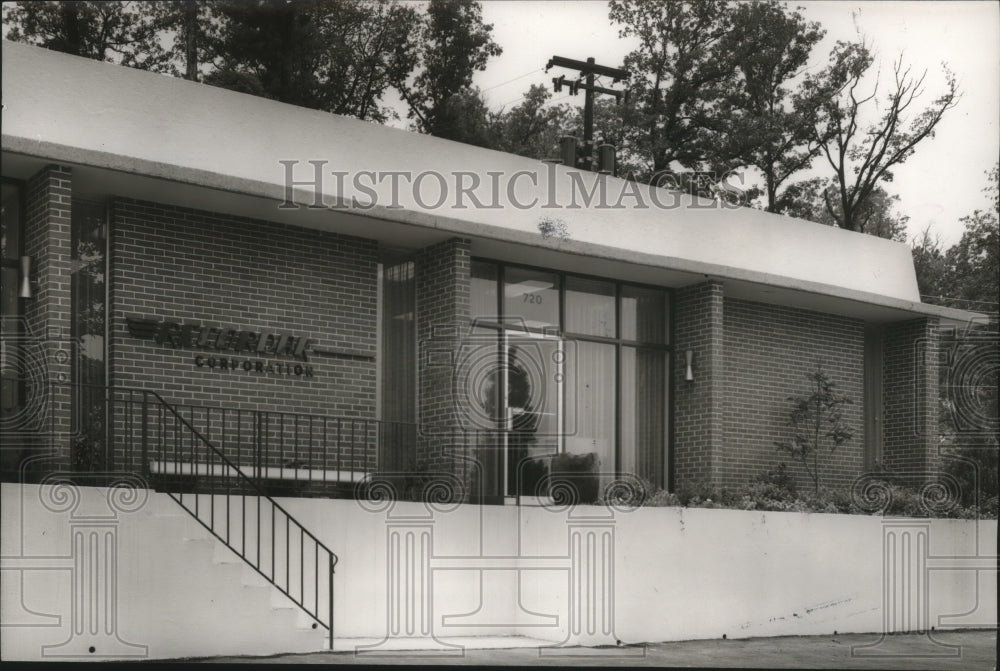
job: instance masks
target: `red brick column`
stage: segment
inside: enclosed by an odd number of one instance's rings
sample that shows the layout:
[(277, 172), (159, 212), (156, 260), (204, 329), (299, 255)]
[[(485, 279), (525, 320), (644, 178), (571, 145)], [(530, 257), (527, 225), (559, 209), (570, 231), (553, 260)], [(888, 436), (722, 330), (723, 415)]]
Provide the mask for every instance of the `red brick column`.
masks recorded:
[(37, 418), (41, 442), (31, 452), (48, 452), (53, 458), (37, 468), (41, 470), (67, 470), (70, 466), (71, 390), (65, 383), (70, 382), (72, 350), (70, 342), (71, 294), (71, 239), (70, 235), (72, 186), (70, 169), (59, 166), (47, 166), (28, 180), (26, 189), (25, 254), (32, 259), (31, 278), (32, 297), (25, 302), (26, 346), (34, 348), (42, 363), (25, 372), (28, 378), (37, 378), (26, 391), (26, 395), (43, 394), (47, 397), (43, 414)]
[(469, 472), (468, 465), (462, 465), (468, 449), (459, 430), (462, 424), (453, 380), (457, 349), (469, 329), (470, 311), (470, 247), (468, 239), (452, 239), (423, 249), (416, 258), (417, 339), (420, 350), (418, 362), (418, 428), (417, 451), (414, 462), (417, 472), (456, 475), (464, 481)]
[(885, 332), (883, 367), (883, 438), (885, 466), (892, 471), (920, 474), (932, 471), (938, 467), (939, 372), (938, 359), (938, 320), (934, 318), (922, 318), (889, 325)]
[[(672, 482), (675, 490), (698, 483), (719, 485), (723, 442), (723, 419), (722, 410), (724, 379), (723, 314), (723, 284), (711, 281), (681, 289), (675, 293), (674, 328), (674, 429)], [(693, 351), (693, 381), (685, 380), (687, 350)]]

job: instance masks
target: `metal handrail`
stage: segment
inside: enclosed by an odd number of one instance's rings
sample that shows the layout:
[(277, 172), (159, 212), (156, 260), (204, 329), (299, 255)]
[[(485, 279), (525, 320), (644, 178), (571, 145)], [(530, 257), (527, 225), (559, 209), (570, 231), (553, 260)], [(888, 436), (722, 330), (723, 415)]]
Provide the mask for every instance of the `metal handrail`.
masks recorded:
[[(193, 438), (206, 449), (204, 462), (207, 467), (211, 509), (207, 521), (200, 509), (200, 494), (195, 491), (193, 508), (184, 492), (166, 492), (204, 527), (245, 562), (329, 632), (331, 649), (333, 644), (333, 577), (338, 556), (264, 491), (260, 484), (246, 474), (239, 464), (233, 462), (181, 414), (155, 391), (118, 387), (117, 391), (127, 393), (126, 408), (127, 418), (132, 418), (136, 393), (142, 396), (142, 473), (147, 479), (150, 475), (149, 433), (151, 428), (149, 407), (151, 398), (163, 411), (156, 413), (160, 439), (164, 439), (167, 417), (173, 417), (175, 457), (184, 442), (175, 429), (179, 426), (186, 428), (192, 439), (190, 455), (194, 457), (193, 465), (199, 464)], [(228, 477), (233, 476), (256, 497), (256, 552), (247, 552), (247, 496), (242, 490), (238, 495), (241, 500), (241, 519), (240, 547), (235, 546), (230, 533), (231, 503), (234, 496), (229, 486), (225, 491), (226, 511), (224, 535), (216, 525), (215, 502), (218, 486), (213, 476), (217, 464)], [(270, 572), (267, 567), (263, 553), (261, 500), (270, 506)], [(276, 571), (278, 518), (284, 516), (285, 573), (283, 582)], [(313, 600), (308, 601), (306, 591), (306, 538), (313, 546)], [(298, 590), (294, 590), (291, 578), (292, 540), (296, 534), (299, 538), (299, 575)], [(325, 619), (320, 607), (320, 567), (328, 567), (328, 599)], [(115, 420), (113, 408), (110, 417)], [(199, 470), (193, 467), (192, 474)]]
[[(398, 469), (403, 460), (412, 457), (412, 451), (402, 449), (417, 436), (413, 423), (203, 406), (170, 404), (155, 390), (67, 382), (33, 378), (23, 380), (48, 396), (48, 403), (57, 403), (58, 388), (68, 388), (81, 397), (69, 405), (83, 414), (72, 418), (70, 436), (74, 443), (70, 454), (79, 461), (72, 466), (82, 475), (113, 470), (139, 472), (148, 482), (151, 475), (180, 475), (180, 487), (166, 492), (193, 518), (328, 632), (332, 649), (334, 632), (333, 589), (337, 555), (267, 493), (263, 481), (276, 460), (280, 478), (288, 467), (294, 469), (293, 478), (301, 478), (299, 427), (305, 425), (310, 457), (313, 449), (313, 426), (322, 425), (322, 469), (314, 471), (315, 464), (307, 464), (308, 481), (328, 482), (330, 454), (336, 454), (334, 473), (339, 477), (347, 467), (350, 482), (357, 485), (358, 470), (366, 480), (373, 472)], [(236, 435), (236, 454), (227, 454), (227, 418), (235, 414), (237, 434), (248, 416), (254, 428), (246, 437), (252, 439), (255, 449), (243, 455), (244, 435)], [(53, 412), (45, 409), (52, 438), (63, 433), (67, 425)], [(269, 443), (272, 425), (280, 426), (278, 452), (274, 454)], [(293, 441), (286, 450), (285, 422), (292, 426)], [(224, 522), (216, 509), (216, 497), (224, 497)], [(233, 522), (234, 501), (239, 499), (238, 530)], [(328, 427), (335, 426), (333, 445), (328, 442)], [(328, 602), (323, 605), (319, 595), (324, 586)], [(284, 456), (292, 455), (292, 465), (285, 465)], [(297, 560), (297, 576), (292, 572), (293, 560)], [(244, 455), (252, 459), (252, 466), (245, 463)], [(38, 431), (25, 426), (25, 434)], [(206, 507), (201, 504), (206, 494), (209, 498)], [(198, 426), (200, 412), (205, 426)]]
[[(39, 386), (46, 400), (39, 408), (42, 425), (29, 419), (20, 427), (5, 426), (3, 431), (21, 439), (45, 439), (68, 434), (74, 444), (70, 455), (85, 455), (84, 463), (72, 464), (82, 477), (123, 471), (137, 472), (150, 482), (152, 456), (169, 456), (171, 446), (175, 473), (183, 474), (185, 465), (197, 484), (194, 493), (166, 492), (192, 517), (311, 618), (328, 631), (331, 650), (334, 636), (334, 576), (339, 557), (265, 491), (261, 483), (246, 473), (245, 465), (233, 461), (177, 409), (153, 390), (74, 383), (32, 378), (23, 382)], [(75, 416), (66, 425), (47, 406), (60, 402), (56, 395), (61, 387), (73, 389), (70, 393), (90, 395), (86, 402), (70, 404), (76, 408), (87, 406), (86, 416)], [(240, 498), (239, 538), (233, 536), (233, 499)], [(225, 496), (225, 523), (218, 523), (216, 496)], [(247, 497), (254, 499), (253, 511), (255, 536), (248, 529)], [(284, 575), (280, 575), (278, 539), (283, 525)], [(202, 511), (201, 501), (206, 489), (209, 500), (207, 510)], [(293, 579), (293, 558), (298, 560), (297, 583)], [(207, 475), (207, 487), (196, 481), (201, 474)], [(320, 598), (321, 586), (327, 598), (324, 610)], [(297, 558), (292, 551), (297, 537)], [(307, 572), (311, 555), (311, 581)], [(269, 539), (270, 553), (263, 552)], [(262, 521), (270, 518), (270, 530)], [(44, 429), (45, 415), (50, 426)], [(220, 471), (225, 478), (215, 477)]]
[(392, 468), (410, 451), (404, 449), (415, 441), (416, 427), (411, 423), (274, 411), (267, 411), (188, 404), (174, 404), (174, 409), (229, 458), (252, 472), (254, 477), (260, 480), (275, 479), (317, 484), (346, 482), (354, 484), (369, 477), (373, 473)]

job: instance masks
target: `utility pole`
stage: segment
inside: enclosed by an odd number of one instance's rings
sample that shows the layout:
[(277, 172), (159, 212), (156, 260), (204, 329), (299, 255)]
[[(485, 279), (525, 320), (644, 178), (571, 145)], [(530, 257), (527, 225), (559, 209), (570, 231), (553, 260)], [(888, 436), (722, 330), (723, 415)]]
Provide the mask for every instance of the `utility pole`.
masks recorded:
[(545, 69), (546, 72), (554, 66), (575, 70), (580, 73), (576, 80), (566, 80), (565, 76), (553, 78), (554, 92), (560, 92), (563, 85), (567, 85), (571, 94), (575, 96), (581, 88), (585, 91), (584, 118), (584, 145), (578, 161), (584, 169), (591, 170), (593, 157), (593, 102), (595, 93), (613, 95), (619, 103), (625, 95), (624, 91), (599, 86), (595, 85), (595, 75), (613, 77), (613, 83), (628, 79), (630, 71), (596, 64), (592, 56), (585, 62), (554, 55), (548, 62)]

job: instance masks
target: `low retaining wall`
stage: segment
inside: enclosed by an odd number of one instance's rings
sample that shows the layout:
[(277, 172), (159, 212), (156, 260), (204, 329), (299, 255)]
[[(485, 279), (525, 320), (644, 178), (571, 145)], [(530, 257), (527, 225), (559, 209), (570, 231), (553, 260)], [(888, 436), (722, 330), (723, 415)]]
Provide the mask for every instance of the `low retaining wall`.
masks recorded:
[[(712, 638), (996, 627), (996, 521), (898, 519), (842, 515), (669, 508), (622, 511), (593, 506), (572, 509), (364, 502), (316, 499), (280, 499), (280, 503), (340, 556), (335, 579), (335, 638), (340, 650), (363, 644), (378, 652), (381, 639), (401, 637), (527, 636), (560, 644), (593, 645)], [(140, 489), (146, 496), (118, 509), (108, 508), (107, 490), (81, 487), (75, 508), (53, 487), (2, 485), (2, 650), (4, 659), (43, 659), (62, 649), (87, 658), (111, 656), (106, 641), (127, 641), (132, 653), (157, 658), (213, 654), (259, 654), (320, 649), (322, 636), (300, 617), (281, 625), (247, 605), (248, 579), (206, 580), (231, 553), (219, 546), (207, 555), (192, 548), (215, 542), (167, 496)], [(85, 567), (86, 548), (73, 540), (82, 522), (114, 530), (118, 559), (106, 575), (115, 606), (87, 612), (75, 599), (74, 575)], [(269, 603), (281, 605), (282, 596), (274, 594)], [(101, 509), (106, 522), (93, 522)], [(283, 628), (304, 630), (291, 636)]]

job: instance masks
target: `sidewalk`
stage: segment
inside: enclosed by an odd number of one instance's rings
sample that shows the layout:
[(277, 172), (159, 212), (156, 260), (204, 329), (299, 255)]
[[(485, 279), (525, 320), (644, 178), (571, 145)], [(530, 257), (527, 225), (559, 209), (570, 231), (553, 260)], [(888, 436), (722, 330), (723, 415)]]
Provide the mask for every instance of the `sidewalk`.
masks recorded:
[(970, 630), (916, 634), (899, 634), (882, 638), (877, 634), (850, 634), (846, 635), (673, 642), (621, 648), (596, 648), (541, 649), (534, 646), (498, 649), (464, 649), (448, 655), (435, 651), (389, 651), (378, 654), (357, 655), (352, 652), (329, 652), (260, 657), (235, 657), (183, 660), (193, 662), (215, 663), (408, 665), (529, 666), (665, 667), (889, 669), (912, 670), (996, 670), (997, 638), (995, 630)]

